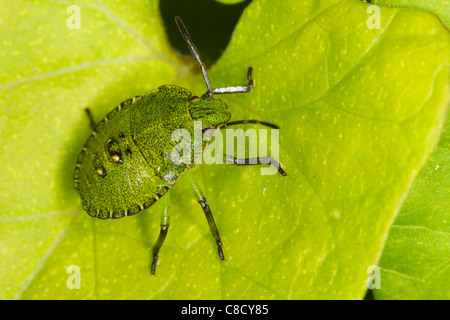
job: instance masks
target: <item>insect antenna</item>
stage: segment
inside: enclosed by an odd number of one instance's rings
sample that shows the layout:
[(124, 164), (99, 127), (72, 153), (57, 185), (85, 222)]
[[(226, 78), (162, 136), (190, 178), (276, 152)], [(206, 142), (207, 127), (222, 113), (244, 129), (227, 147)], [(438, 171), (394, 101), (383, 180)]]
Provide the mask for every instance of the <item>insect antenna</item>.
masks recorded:
[(202, 74), (208, 90), (208, 97), (212, 97), (213, 93), (213, 91), (209, 78), (207, 74), (205, 65), (202, 61), (199, 53), (197, 49), (193, 43), (185, 26), (179, 17), (175, 17), (175, 20), (180, 32), (188, 45), (190, 50), (192, 54), (199, 64)]

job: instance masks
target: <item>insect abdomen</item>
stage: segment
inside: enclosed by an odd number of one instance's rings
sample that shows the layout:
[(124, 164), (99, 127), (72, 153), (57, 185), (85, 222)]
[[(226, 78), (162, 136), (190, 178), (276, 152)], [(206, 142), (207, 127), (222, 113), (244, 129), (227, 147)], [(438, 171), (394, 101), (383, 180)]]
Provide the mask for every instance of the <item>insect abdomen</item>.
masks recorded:
[(140, 97), (128, 100), (109, 113), (106, 118), (99, 123), (80, 154), (74, 174), (74, 185), (81, 197), (83, 208), (92, 216), (100, 218), (118, 218), (134, 214), (152, 205), (171, 188), (190, 166), (185, 164), (175, 165), (170, 159), (170, 153), (176, 142), (171, 141), (171, 134), (174, 129), (173, 121), (164, 121), (165, 114), (171, 110), (177, 115), (177, 124), (190, 126), (189, 114), (182, 102), (189, 98), (173, 101), (167, 101), (158, 89)]

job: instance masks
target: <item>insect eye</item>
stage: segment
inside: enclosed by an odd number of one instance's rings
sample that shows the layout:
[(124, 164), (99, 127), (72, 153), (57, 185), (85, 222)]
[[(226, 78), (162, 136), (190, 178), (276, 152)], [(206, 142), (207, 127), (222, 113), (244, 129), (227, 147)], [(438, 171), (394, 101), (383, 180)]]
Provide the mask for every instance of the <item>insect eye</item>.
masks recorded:
[(198, 96), (192, 96), (190, 100), (192, 102), (194, 102), (200, 99)]

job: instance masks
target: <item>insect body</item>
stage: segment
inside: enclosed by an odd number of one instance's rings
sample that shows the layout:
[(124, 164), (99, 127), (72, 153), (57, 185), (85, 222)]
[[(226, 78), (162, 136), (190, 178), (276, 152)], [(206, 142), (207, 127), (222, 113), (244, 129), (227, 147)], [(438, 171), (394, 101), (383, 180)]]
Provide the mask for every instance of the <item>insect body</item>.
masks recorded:
[[(194, 138), (194, 121), (201, 121), (203, 130), (210, 128), (217, 129), (221, 127), (243, 123), (256, 123), (276, 127), (269, 123), (250, 120), (229, 122), (231, 115), (227, 110), (227, 104), (220, 99), (212, 98), (214, 94), (249, 92), (253, 91), (252, 68), (248, 70), (248, 85), (213, 89), (197, 50), (191, 41), (186, 29), (180, 19), (176, 17), (176, 22), (192, 53), (198, 62), (208, 90), (201, 98), (192, 95), (190, 91), (177, 86), (167, 85), (151, 91), (123, 102), (96, 125), (89, 110), (86, 110), (90, 119), (93, 132), (85, 144), (78, 158), (74, 174), (74, 186), (81, 198), (82, 206), (90, 216), (102, 219), (123, 217), (135, 214), (149, 207), (161, 198), (196, 161), (195, 157), (201, 156), (192, 148), (190, 163), (174, 163), (169, 156), (177, 143), (172, 140), (172, 133), (178, 129), (186, 129)], [(190, 179), (197, 199), (201, 205), (217, 244), (220, 258), (224, 259), (221, 240), (206, 198), (194, 180)], [(164, 241), (169, 225), (168, 213), (166, 209), (161, 219), (161, 228), (159, 237), (153, 249), (152, 273), (154, 273), (160, 247)], [(233, 165), (267, 164), (267, 158), (251, 159), (236, 159), (230, 155), (226, 157)], [(282, 175), (286, 175), (279, 165), (270, 158)], [(202, 141), (202, 152), (206, 147), (209, 141)]]
[[(190, 164), (172, 162), (170, 156), (177, 143), (171, 140), (172, 132), (180, 128), (188, 130), (194, 136), (194, 120), (202, 121), (202, 125), (213, 127), (225, 124), (230, 118), (230, 113), (226, 110), (227, 106), (220, 100), (206, 100), (193, 97), (189, 91), (176, 86), (163, 86), (141, 96), (133, 98), (122, 103), (105, 117), (95, 128), (80, 154), (74, 175), (75, 186), (81, 197), (83, 207), (89, 215), (103, 219), (108, 218), (118, 218), (135, 214), (156, 202), (195, 162), (193, 149)], [(202, 147), (206, 147), (206, 140)]]

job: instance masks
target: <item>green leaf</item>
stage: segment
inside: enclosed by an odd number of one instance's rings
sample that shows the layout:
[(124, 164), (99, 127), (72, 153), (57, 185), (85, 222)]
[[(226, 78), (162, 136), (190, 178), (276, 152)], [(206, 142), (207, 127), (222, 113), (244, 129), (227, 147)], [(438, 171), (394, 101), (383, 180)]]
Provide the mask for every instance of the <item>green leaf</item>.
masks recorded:
[[(37, 4), (27, 1), (16, 1), (3, 4), (0, 19), (2, 51), (0, 84), (0, 126), (2, 141), (0, 158), (4, 164), (0, 170), (0, 208), (2, 261), (0, 265), (1, 298), (102, 297), (95, 292), (96, 285), (95, 270), (100, 271), (94, 259), (97, 255), (93, 247), (96, 242), (101, 252), (101, 240), (93, 235), (95, 226), (108, 232), (100, 221), (90, 221), (81, 210), (79, 198), (74, 191), (72, 178), (76, 157), (91, 132), (83, 108), (90, 107), (98, 120), (125, 98), (134, 96), (165, 83), (174, 83), (175, 77), (184, 77), (189, 68), (180, 62), (165, 40), (164, 29), (159, 18), (157, 2), (130, 5), (114, 3), (92, 5), (89, 1), (77, 3), (80, 13), (80, 29), (68, 29), (76, 22), (71, 19), (77, 14), (64, 2), (44, 2)], [(68, 290), (64, 279), (69, 276), (66, 271), (72, 263), (82, 267), (83, 290)], [(127, 247), (133, 252), (135, 246), (145, 248), (144, 243), (135, 241)], [(49, 286), (53, 290), (47, 290), (42, 286)]]
[[(356, 1), (299, 2), (295, 1), (272, 2), (254, 0), (243, 13), (227, 49), (209, 74), (214, 87), (245, 84), (247, 66), (253, 66), (256, 88), (252, 94), (223, 96), (235, 120), (257, 118), (280, 125), (280, 160), (290, 176), (262, 176), (258, 167), (237, 167), (221, 165), (202, 165), (192, 170), (205, 192), (223, 240), (226, 261), (220, 261), (205, 218), (188, 185), (182, 178), (171, 191), (171, 224), (154, 277), (150, 275), (150, 253), (159, 231), (160, 201), (147, 211), (134, 216), (112, 221), (92, 219), (84, 213), (72, 185), (72, 175), (77, 156), (90, 132), (83, 109), (89, 106), (98, 120), (121, 101), (164, 84), (182, 85), (198, 95), (206, 90), (195, 65), (180, 61), (168, 46), (159, 17), (157, 1), (129, 5), (109, 2), (102, 4), (77, 3), (81, 11), (81, 29), (66, 28), (68, 4), (55, 2), (32, 5), (25, 1), (8, 2), (0, 15), (1, 41), (9, 50), (2, 50), (1, 68), (6, 71), (0, 78), (0, 127), (2, 139), (0, 177), (0, 238), (3, 259), (0, 263), (1, 298), (100, 299), (211, 299), (362, 298), (366, 290), (367, 267), (377, 262), (390, 227), (415, 176), (436, 144), (445, 119), (449, 98), (449, 33), (434, 16), (420, 10), (381, 8), (381, 29), (367, 28), (367, 4)], [(81, 289), (69, 289), (67, 284), (71, 264), (79, 267)]]
[(447, 27), (450, 27), (450, 16), (449, 3), (445, 0), (433, 0), (429, 1), (419, 0), (377, 0), (373, 2), (378, 5), (383, 5), (395, 7), (400, 7), (421, 8), (427, 10), (437, 15)]
[[(391, 229), (379, 264), (381, 268), (382, 290), (374, 290), (375, 299), (449, 299), (449, 292), (446, 286), (450, 275), (448, 271), (449, 251), (448, 223), (449, 219), (449, 201), (450, 197), (448, 184), (449, 178), (447, 163), (449, 159), (448, 148), (448, 134), (450, 124), (448, 119), (438, 146), (416, 179)], [(445, 24), (449, 27), (450, 7), (442, 1), (387, 1), (377, 1), (378, 5), (382, 3), (402, 7), (415, 7), (427, 9), (440, 17)]]
[[(270, 108), (272, 117), (282, 124), (281, 144), (294, 163), (286, 168), (291, 175), (290, 190), (283, 190), (279, 197), (286, 199), (286, 207), (276, 210), (294, 214), (283, 225), (297, 221), (299, 229), (289, 232), (279, 228), (279, 233), (289, 239), (281, 242), (282, 251), (297, 252), (288, 260), (291, 266), (282, 266), (266, 262), (267, 273), (280, 276), (298, 268), (305, 276), (301, 278), (287, 276), (285, 280), (290, 293), (297, 291), (297, 297), (359, 297), (348, 293), (363, 287), (363, 281), (354, 278), (367, 278), (366, 268), (376, 262), (389, 227), (416, 172), (432, 149), (441, 128), (448, 102), (448, 49), (441, 49), (439, 61), (432, 68), (428, 63), (434, 56), (422, 50), (422, 41), (437, 28), (443, 31), (441, 40), (428, 42), (432, 46), (448, 45), (448, 34), (432, 16), (421, 11), (381, 8), (384, 25), (377, 35), (364, 28), (368, 15), (363, 12), (365, 5), (355, 6), (347, 2), (324, 8), (312, 8), (310, 13), (302, 7), (292, 14), (298, 18), (294, 20), (282, 15), (290, 10), (282, 6), (267, 13), (264, 5), (254, 6), (242, 20), (260, 32), (252, 37), (251, 33), (231, 43), (215, 70), (219, 69), (220, 62), (228, 59), (231, 63), (221, 67), (219, 73), (225, 75), (240, 59), (261, 67), (262, 71), (255, 73), (260, 89), (254, 114), (260, 115), (261, 102)], [(429, 117), (424, 114), (428, 106), (437, 102), (439, 119), (431, 133), (417, 131), (420, 122)], [(427, 64), (434, 70), (428, 81), (420, 83), (418, 66)], [(302, 25), (289, 35), (289, 27), (296, 24)], [(337, 20), (344, 13), (355, 20)], [(269, 56), (274, 64), (258, 62)], [(277, 24), (262, 24), (257, 21), (277, 21)], [(417, 137), (424, 139), (422, 147), (417, 144)], [(320, 227), (308, 220), (323, 221)], [(244, 32), (243, 22), (235, 29)], [(256, 117), (247, 111), (244, 118)], [(293, 132), (289, 135), (284, 130), (286, 126)], [(257, 267), (250, 264), (249, 271)], [(421, 148), (422, 156), (416, 153)], [(302, 248), (293, 247), (294, 243)], [(343, 30), (352, 30), (343, 34)], [(306, 260), (306, 267), (301, 265)]]
[(450, 122), (448, 119), (445, 128), (438, 145), (426, 165), (415, 180), (398, 216), (393, 225), (379, 264), (380, 270), (381, 289), (374, 292), (376, 298), (387, 299), (450, 299), (450, 294), (447, 284), (450, 279), (449, 265), (450, 255), (449, 247), (450, 241), (449, 233), (450, 229), (450, 170), (449, 166), (450, 152)]

